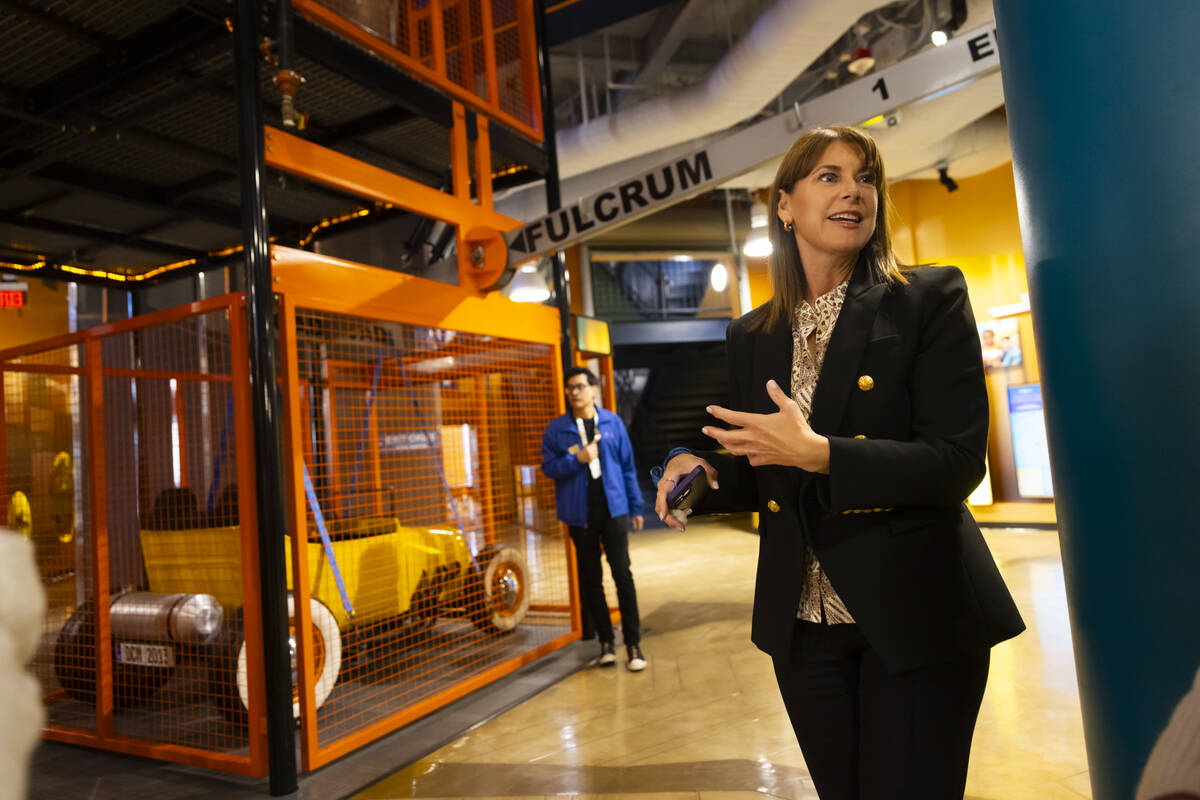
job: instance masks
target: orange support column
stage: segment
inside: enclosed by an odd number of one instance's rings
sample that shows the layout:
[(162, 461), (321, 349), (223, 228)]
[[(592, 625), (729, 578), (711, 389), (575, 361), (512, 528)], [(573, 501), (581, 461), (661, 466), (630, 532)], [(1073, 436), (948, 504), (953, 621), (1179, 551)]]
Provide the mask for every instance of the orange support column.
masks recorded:
[(489, 124), (487, 119), (481, 115), (477, 115), (477, 136), (475, 144), (475, 171), (477, 204), (484, 208), (489, 209), (493, 208), (493, 202)]
[(433, 69), (436, 75), (441, 79), (446, 79), (446, 60), (444, 30), (444, 18), (441, 0), (429, 0), (431, 40), (432, 45)]
[(461, 103), (453, 102), (452, 107), (453, 123), (451, 137), (451, 159), (453, 195), (461, 200), (470, 201), (470, 176), (468, 146), (468, 135), (466, 124), (465, 109)]
[[(309, 564), (307, 560), (307, 518), (303, 485), (303, 439), (300, 422), (302, 415), (300, 402), (297, 336), (294, 302), (284, 292), (278, 301), (280, 348), (283, 358), (282, 382), (284, 421), (284, 444), (288, 467), (285, 479), (288, 490), (288, 529), (291, 533), (290, 565), (295, 614), (295, 630), (311, 631)], [(315, 673), (315, 661), (311, 639), (307, 636), (297, 636), (297, 679), (301, 721), (301, 767), (305, 773), (320, 766), (318, 755), (318, 720), (314, 686), (311, 678)]]
[(601, 378), (603, 382), (603, 387), (604, 395), (603, 399), (605, 408), (616, 413), (616, 404), (615, 381), (612, 355), (603, 355), (598, 358), (600, 366)]
[(109, 550), (107, 518), (106, 454), (104, 438), (104, 421), (102, 344), (100, 339), (88, 338), (85, 345), (86, 402), (89, 484), (89, 502), (91, 517), (92, 592), (95, 606), (96, 633), (94, 650), (96, 670), (96, 734), (102, 740), (113, 736), (113, 712), (112, 649), (110, 615), (110, 599)]
[[(257, 491), (240, 491), (238, 504), (242, 566), (243, 621), (246, 652), (250, 764), (254, 775), (261, 776), (267, 773), (266, 700), (257, 520)], [(246, 357), (233, 357), (231, 361), (236, 469), (239, 480), (251, 485), (255, 471), (255, 456), (253, 442), (251, 398), (249, 390), (249, 365)], [(249, 349), (244, 298), (240, 298), (230, 309), (230, 353), (247, 353)]]

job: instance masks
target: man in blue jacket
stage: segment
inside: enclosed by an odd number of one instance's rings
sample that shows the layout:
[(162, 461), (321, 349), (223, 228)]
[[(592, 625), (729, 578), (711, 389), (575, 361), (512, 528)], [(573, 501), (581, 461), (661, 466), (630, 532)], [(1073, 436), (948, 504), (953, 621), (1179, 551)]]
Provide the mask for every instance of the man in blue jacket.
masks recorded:
[(636, 672), (647, 666), (640, 647), (639, 621), (636, 592), (630, 567), (628, 536), (631, 521), (634, 532), (643, 528), (643, 499), (637, 484), (632, 445), (620, 417), (594, 404), (598, 380), (588, 369), (577, 367), (566, 371), (566, 396), (570, 411), (550, 422), (542, 438), (542, 471), (556, 483), (557, 518), (568, 526), (576, 551), (581, 600), (594, 625), (601, 645), (600, 665), (609, 666), (615, 663), (614, 634), (602, 584), (601, 548), (605, 552), (616, 587), (629, 669)]

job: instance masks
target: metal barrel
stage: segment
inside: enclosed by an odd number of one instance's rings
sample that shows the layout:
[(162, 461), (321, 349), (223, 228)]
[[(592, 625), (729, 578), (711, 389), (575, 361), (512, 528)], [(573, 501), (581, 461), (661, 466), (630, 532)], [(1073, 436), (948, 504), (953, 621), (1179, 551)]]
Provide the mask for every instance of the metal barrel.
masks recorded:
[(205, 645), (211, 643), (220, 632), (223, 622), (223, 608), (214, 596), (206, 594), (164, 594), (145, 592), (130, 592), (115, 597), (110, 607), (111, 629), (114, 638)]

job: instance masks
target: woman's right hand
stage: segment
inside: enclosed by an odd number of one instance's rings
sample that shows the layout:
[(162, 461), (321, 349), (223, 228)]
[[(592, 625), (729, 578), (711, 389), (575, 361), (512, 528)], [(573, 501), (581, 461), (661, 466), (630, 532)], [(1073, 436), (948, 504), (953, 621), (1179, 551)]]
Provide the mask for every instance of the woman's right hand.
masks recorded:
[[(686, 522), (675, 516), (667, 506), (666, 497), (677, 482), (686, 476), (697, 466), (703, 466), (709, 486), (713, 491), (718, 489), (718, 473), (707, 461), (692, 454), (681, 453), (670, 460), (664, 468), (662, 476), (658, 483), (655, 507), (655, 511), (659, 518), (669, 527), (683, 532), (686, 528)], [(690, 515), (691, 511), (685, 513)]]

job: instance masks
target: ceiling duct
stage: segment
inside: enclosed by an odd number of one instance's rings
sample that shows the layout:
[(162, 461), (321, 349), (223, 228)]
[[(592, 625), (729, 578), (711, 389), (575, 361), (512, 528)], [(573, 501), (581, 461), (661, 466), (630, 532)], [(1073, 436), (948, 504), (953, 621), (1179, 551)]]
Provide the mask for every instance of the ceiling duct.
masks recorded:
[(865, 14), (882, 4), (877, 0), (781, 0), (760, 15), (745, 37), (719, 62), (703, 83), (623, 109), (557, 134), (559, 175), (566, 178), (724, 129), (759, 112), (829, 47), (837, 38)]

